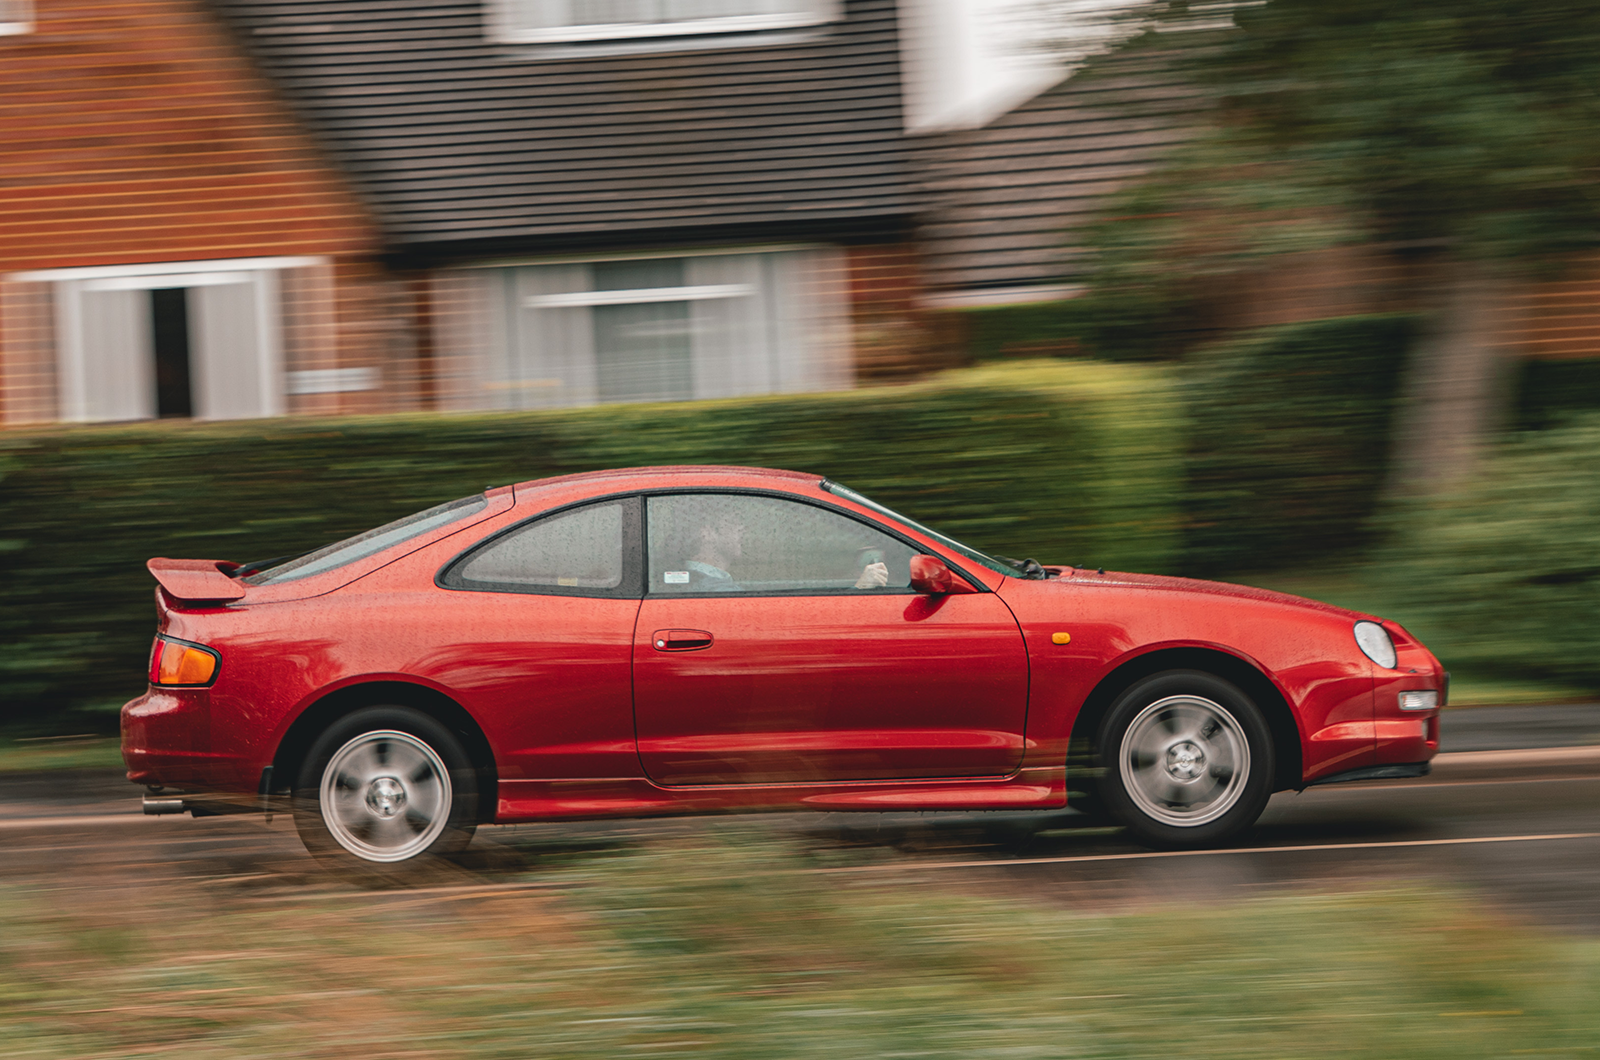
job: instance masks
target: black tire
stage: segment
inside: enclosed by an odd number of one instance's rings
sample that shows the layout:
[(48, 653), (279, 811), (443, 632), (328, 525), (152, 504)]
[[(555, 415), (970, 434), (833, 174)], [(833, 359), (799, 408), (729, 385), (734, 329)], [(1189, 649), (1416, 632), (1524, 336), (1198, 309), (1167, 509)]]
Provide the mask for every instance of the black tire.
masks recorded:
[(333, 722), (314, 742), (299, 770), (294, 793), (294, 821), (307, 851), (328, 867), (365, 883), (400, 882), (467, 847), (474, 835), (477, 817), (478, 786), (476, 770), (457, 737), (436, 719), (411, 707), (377, 706), (360, 709)]
[(1100, 796), (1107, 813), (1141, 842), (1160, 848), (1192, 848), (1218, 845), (1249, 828), (1262, 813), (1271, 794), (1275, 765), (1272, 735), (1261, 710), (1236, 685), (1202, 671), (1167, 671), (1139, 680), (1115, 700), (1104, 719), (1099, 740)]

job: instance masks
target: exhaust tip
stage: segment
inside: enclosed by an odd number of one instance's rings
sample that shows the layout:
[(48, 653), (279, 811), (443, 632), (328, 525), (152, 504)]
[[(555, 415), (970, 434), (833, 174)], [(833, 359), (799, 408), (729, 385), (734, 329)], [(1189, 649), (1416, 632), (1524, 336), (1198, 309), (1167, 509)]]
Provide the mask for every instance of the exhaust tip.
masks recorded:
[(188, 810), (182, 797), (147, 795), (143, 796), (143, 814), (151, 815), (182, 814)]

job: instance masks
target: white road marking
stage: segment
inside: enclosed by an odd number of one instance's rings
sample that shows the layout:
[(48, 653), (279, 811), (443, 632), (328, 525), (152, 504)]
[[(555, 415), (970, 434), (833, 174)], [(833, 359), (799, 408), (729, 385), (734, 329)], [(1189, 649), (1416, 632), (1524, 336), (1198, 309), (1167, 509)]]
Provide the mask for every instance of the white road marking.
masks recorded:
[(1556, 747), (1484, 751), (1440, 753), (1432, 760), (1435, 771), (1489, 766), (1510, 767), (1534, 767), (1555, 764), (1583, 764), (1600, 763), (1600, 745), (1577, 745)]
[[(798, 874), (831, 874), (1011, 866), (1216, 855), (1459, 845), (1531, 841), (1550, 841), (1600, 838), (1600, 832), (1477, 837), (1428, 840), (1330, 844), (1161, 852), (948, 862), (920, 862), (910, 861), (878, 865), (802, 870)], [(259, 901), (305, 901), (345, 898), (414, 900), (418, 901), (467, 899), (563, 887), (563, 881), (518, 881), (513, 883), (452, 885), (381, 891), (317, 891), (260, 896)]]
[(827, 874), (991, 867), (1187, 857), (1317, 851), (1423, 847), (1537, 841), (1553, 841), (1600, 838), (1600, 832), (1473, 837), (1423, 840), (1339, 843), (1147, 852), (1113, 854), (939, 862), (923, 862), (909, 861), (886, 864), (816, 869), (807, 871)]
[(76, 827), (95, 827), (128, 823), (138, 821), (180, 818), (187, 820), (195, 820), (186, 814), (160, 815), (148, 815), (141, 812), (89, 815), (66, 815), (47, 817), (23, 817), (0, 820), (0, 830), (37, 829), (62, 829)]

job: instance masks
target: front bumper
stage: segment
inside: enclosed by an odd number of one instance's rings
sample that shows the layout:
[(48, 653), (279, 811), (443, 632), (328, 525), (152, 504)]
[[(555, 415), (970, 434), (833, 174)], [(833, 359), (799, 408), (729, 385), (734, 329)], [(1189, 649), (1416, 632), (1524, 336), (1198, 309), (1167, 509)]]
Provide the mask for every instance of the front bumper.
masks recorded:
[(1413, 779), (1428, 776), (1432, 770), (1431, 763), (1427, 761), (1422, 762), (1367, 766), (1330, 775), (1311, 781), (1306, 787), (1348, 782), (1380, 780)]
[[(1375, 763), (1379, 766), (1426, 762), (1438, 754), (1441, 710), (1445, 703), (1448, 675), (1419, 669), (1415, 672), (1381, 675), (1374, 682), (1374, 711)], [(1401, 707), (1403, 692), (1437, 692), (1436, 704), (1424, 710), (1408, 710)]]

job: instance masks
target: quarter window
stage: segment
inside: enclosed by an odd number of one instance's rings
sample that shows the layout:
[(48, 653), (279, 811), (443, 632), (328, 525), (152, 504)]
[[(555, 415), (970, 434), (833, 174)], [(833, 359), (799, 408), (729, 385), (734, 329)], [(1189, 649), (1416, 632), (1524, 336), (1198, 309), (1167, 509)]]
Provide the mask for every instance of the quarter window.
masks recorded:
[(447, 587), (576, 595), (623, 595), (627, 590), (628, 544), (630, 518), (628, 501), (614, 501), (595, 504), (545, 517), (495, 538), (452, 567), (443, 580)]
[[(738, 494), (707, 493), (651, 496), (648, 501), (649, 591), (653, 596), (690, 593), (815, 594), (909, 591), (909, 559), (917, 553), (903, 542), (864, 523), (820, 507), (772, 497)], [(881, 582), (868, 568), (879, 566)]]
[(345, 566), (479, 513), (487, 506), (487, 496), (480, 494), (436, 506), (261, 570), (242, 579), (248, 584), (263, 585), (294, 581)]

